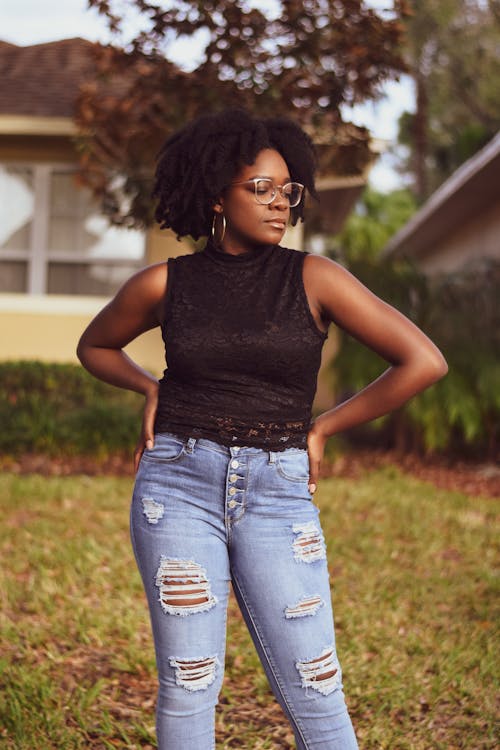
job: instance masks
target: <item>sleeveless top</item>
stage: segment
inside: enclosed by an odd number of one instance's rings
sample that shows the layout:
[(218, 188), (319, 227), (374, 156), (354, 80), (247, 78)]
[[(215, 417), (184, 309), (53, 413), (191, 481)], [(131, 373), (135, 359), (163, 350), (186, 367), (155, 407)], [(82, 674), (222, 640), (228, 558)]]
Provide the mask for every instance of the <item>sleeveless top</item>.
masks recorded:
[(302, 271), (305, 253), (275, 245), (266, 245), (240, 255), (231, 255), (220, 250), (210, 240), (202, 252), (168, 259), (168, 274), (162, 335), (165, 345), (167, 367), (160, 382), (155, 432), (170, 432), (182, 437), (203, 437), (225, 445), (253, 446), (277, 451), (292, 447), (306, 448), (322, 348), (327, 335), (318, 328), (310, 310), (302, 279)]

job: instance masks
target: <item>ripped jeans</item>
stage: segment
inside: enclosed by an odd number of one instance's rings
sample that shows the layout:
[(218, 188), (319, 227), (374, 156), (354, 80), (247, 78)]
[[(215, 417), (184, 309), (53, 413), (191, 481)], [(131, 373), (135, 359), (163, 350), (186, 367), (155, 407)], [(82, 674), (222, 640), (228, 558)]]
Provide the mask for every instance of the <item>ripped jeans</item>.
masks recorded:
[(298, 750), (356, 750), (357, 744), (342, 692), (341, 671), (336, 653), (325, 545), (316, 507), (308, 490), (308, 455), (305, 449), (291, 448), (278, 452), (251, 447), (227, 447), (206, 439), (183, 439), (170, 434), (158, 434), (153, 449), (144, 451), (137, 476), (131, 508), (131, 537), (149, 604), (159, 678), (157, 713), (157, 736), (160, 750), (213, 750), (215, 746), (215, 710), (223, 677), (227, 604), (230, 582), (273, 691), (293, 727)]

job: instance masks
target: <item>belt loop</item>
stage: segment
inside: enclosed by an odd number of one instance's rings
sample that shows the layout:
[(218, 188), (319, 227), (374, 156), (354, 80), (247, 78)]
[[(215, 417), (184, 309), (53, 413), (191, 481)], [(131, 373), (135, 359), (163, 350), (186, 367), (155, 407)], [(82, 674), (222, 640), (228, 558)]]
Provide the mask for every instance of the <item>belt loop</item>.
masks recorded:
[(277, 463), (276, 462), (276, 452), (272, 451), (269, 451), (269, 459), (268, 463), (271, 464)]
[(192, 454), (193, 452), (194, 447), (196, 443), (196, 438), (191, 437), (187, 440), (186, 449), (187, 453)]

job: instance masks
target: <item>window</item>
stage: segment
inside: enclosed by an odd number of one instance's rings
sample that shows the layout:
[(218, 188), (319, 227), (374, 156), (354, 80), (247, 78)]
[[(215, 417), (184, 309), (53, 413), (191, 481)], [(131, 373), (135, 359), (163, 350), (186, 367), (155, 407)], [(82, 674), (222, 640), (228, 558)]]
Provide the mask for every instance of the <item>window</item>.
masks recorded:
[(74, 167), (65, 165), (29, 164), (0, 164), (0, 292), (18, 292), (58, 294), (111, 295), (136, 270), (144, 264), (145, 236), (142, 231), (113, 227), (99, 211), (88, 190), (77, 185)]

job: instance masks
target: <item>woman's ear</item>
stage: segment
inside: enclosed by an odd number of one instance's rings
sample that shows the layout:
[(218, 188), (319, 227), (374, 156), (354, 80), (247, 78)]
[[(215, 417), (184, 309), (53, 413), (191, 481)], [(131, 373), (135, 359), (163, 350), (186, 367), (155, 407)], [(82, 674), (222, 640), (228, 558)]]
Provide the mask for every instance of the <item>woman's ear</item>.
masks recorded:
[(223, 213), (223, 209), (222, 200), (220, 200), (220, 201), (215, 204), (214, 204), (213, 208), (214, 212), (219, 213), (219, 214)]

